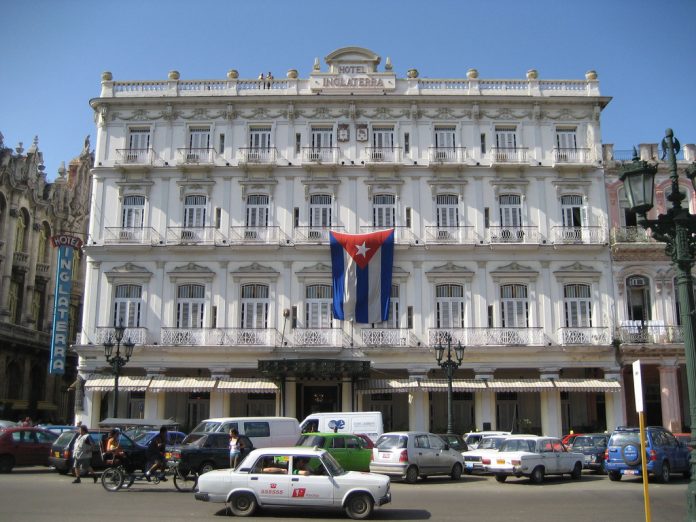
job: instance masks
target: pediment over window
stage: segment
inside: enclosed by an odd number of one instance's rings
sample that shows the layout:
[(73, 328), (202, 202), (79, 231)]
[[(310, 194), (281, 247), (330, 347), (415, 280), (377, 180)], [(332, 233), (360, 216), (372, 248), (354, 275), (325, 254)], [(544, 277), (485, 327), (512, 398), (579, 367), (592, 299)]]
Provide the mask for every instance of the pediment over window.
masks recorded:
[(577, 261), (576, 263), (562, 267), (558, 270), (554, 271), (554, 275), (559, 279), (568, 278), (588, 278), (592, 280), (598, 280), (601, 275), (601, 271), (597, 270), (590, 266), (584, 265)]
[(404, 180), (402, 179), (391, 177), (388, 178), (384, 177), (374, 176), (367, 179), (364, 182), (368, 189), (368, 199), (371, 200), (374, 194), (383, 193), (389, 193), (393, 194), (399, 199), (401, 189), (404, 184)]
[(151, 187), (155, 184), (151, 179), (136, 178), (125, 175), (122, 180), (116, 182), (119, 192), (119, 198), (122, 199), (126, 196), (131, 195), (145, 195), (145, 197), (149, 199)]
[(206, 178), (188, 175), (185, 174), (185, 178), (176, 181), (176, 183), (179, 187), (180, 191), (180, 200), (184, 199), (186, 195), (197, 193), (205, 192), (210, 199), (212, 190), (215, 185), (215, 181), (206, 177)]
[(591, 181), (587, 180), (571, 179), (559, 179), (557, 180), (553, 180), (552, 183), (556, 189), (557, 197), (559, 198), (563, 195), (578, 194), (582, 194), (585, 201), (588, 199), (591, 185)]
[(314, 265), (302, 268), (296, 272), (298, 279), (304, 279), (314, 277), (327, 278), (331, 277), (332, 270), (331, 266), (320, 262)]
[(465, 185), (467, 184), (467, 180), (449, 176), (437, 176), (426, 181), (431, 189), (432, 197), (435, 198), (438, 194), (453, 193), (457, 193), (463, 199)]
[(243, 179), (239, 180), (239, 184), (242, 188), (241, 195), (242, 200), (246, 200), (247, 194), (252, 193), (262, 193), (267, 194), (272, 198), (274, 188), (278, 183), (277, 178), (250, 176)]
[(172, 281), (188, 278), (200, 279), (208, 281), (212, 281), (215, 275), (215, 274), (211, 269), (194, 263), (187, 263), (189, 264), (176, 267), (167, 273)]
[(461, 278), (470, 280), (473, 278), (474, 272), (463, 266), (457, 265), (451, 262), (449, 262), (444, 265), (432, 268), (424, 273), (429, 280), (438, 280), (447, 279), (451, 280)]
[(494, 279), (508, 277), (532, 279), (538, 277), (539, 272), (530, 267), (513, 262), (509, 264), (491, 271), (490, 274)]
[(497, 178), (490, 181), (490, 183), (494, 190), (496, 197), (501, 194), (512, 192), (520, 193), (524, 196), (529, 184), (528, 180), (517, 178)]
[(381, 60), (380, 56), (368, 49), (354, 46), (340, 48), (335, 50), (325, 57), (325, 61), (330, 68), (331, 72), (337, 73), (339, 65), (347, 63), (354, 64), (361, 64), (365, 66), (368, 72), (376, 72), (377, 66)]
[(112, 282), (116, 280), (140, 280), (144, 281), (148, 280), (152, 277), (153, 273), (145, 267), (129, 263), (112, 268), (111, 270), (105, 272), (108, 281)]
[(308, 178), (302, 179), (301, 182), (304, 186), (305, 192), (305, 199), (309, 199), (310, 195), (315, 194), (331, 194), (334, 200), (336, 198), (336, 192), (342, 180), (333, 177), (312, 176)]
[(235, 281), (244, 278), (248, 278), (269, 279), (276, 280), (280, 275), (278, 271), (271, 267), (259, 264), (260, 263), (252, 263), (251, 265), (243, 266), (235, 270), (230, 271)]

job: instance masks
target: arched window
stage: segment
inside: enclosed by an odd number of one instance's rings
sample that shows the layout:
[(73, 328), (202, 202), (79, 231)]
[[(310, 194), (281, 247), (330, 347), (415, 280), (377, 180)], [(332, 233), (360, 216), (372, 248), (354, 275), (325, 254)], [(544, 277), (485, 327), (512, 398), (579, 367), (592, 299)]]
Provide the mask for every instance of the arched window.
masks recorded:
[(190, 195), (185, 197), (184, 210), (184, 228), (201, 228), (205, 226), (207, 205), (207, 197), (204, 195)]
[(527, 286), (522, 284), (506, 284), (500, 286), (501, 308), (501, 326), (511, 328), (524, 328), (528, 327), (528, 318), (529, 308), (527, 294)]
[(135, 328), (140, 327), (142, 296), (142, 286), (133, 284), (123, 284), (116, 287), (114, 303), (115, 303), (114, 312), (114, 325), (123, 325), (124, 327)]
[(50, 255), (51, 251), (50, 240), (51, 233), (49, 224), (44, 222), (40, 228), (38, 241), (37, 248), (37, 263), (50, 264)]
[(16, 234), (14, 248), (14, 252), (25, 252), (26, 242), (26, 237), (27, 223), (24, 212), (20, 211), (16, 219)]
[(332, 218), (332, 196), (328, 194), (315, 194), (310, 196), (310, 202), (309, 227), (326, 228), (331, 226)]
[(464, 323), (464, 291), (463, 286), (455, 284), (442, 284), (436, 286), (436, 328), (462, 328)]
[(259, 328), (264, 329), (268, 327), (269, 297), (269, 286), (262, 284), (244, 284), (241, 289), (241, 318), (242, 328), (248, 329)]
[(305, 315), (305, 323), (308, 328), (332, 328), (332, 286), (321, 284), (307, 285), (306, 292)]
[(626, 299), (628, 316), (629, 320), (644, 322), (645, 321), (651, 320), (651, 303), (649, 279), (641, 275), (632, 275), (626, 278)]
[(197, 284), (185, 284), (179, 286), (177, 290), (177, 328), (202, 328), (203, 324), (205, 307), (205, 286)]
[(590, 286), (585, 284), (566, 284), (564, 287), (564, 305), (565, 327), (591, 327), (592, 325)]
[(131, 229), (143, 228), (145, 208), (145, 197), (141, 195), (129, 195), (124, 197), (122, 211), (122, 228)]
[(373, 226), (381, 228), (390, 228), (395, 226), (396, 204), (396, 196), (389, 194), (378, 194), (373, 196)]
[[(437, 228), (454, 227), (459, 227), (459, 207), (458, 209), (459, 197), (455, 194), (444, 194), (436, 196)], [(448, 232), (446, 229), (442, 232)]]
[(270, 200), (269, 196), (264, 194), (252, 194), (247, 196), (246, 205), (246, 227), (254, 227), (267, 228), (269, 222)]

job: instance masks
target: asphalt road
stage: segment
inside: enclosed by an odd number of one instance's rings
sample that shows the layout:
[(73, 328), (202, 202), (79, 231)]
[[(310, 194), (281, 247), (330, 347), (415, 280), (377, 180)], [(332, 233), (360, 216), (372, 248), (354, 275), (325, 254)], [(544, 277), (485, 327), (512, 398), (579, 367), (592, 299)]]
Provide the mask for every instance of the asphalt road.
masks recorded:
[[(524, 479), (511, 479), (500, 485), (492, 477), (466, 476), (456, 483), (446, 478), (433, 478), (410, 485), (395, 482), (392, 486), (392, 503), (376, 510), (373, 520), (424, 521), (456, 521), (469, 520), (491, 522), (532, 521), (536, 522), (643, 521), (644, 517), (641, 481), (637, 479), (624, 479), (620, 482), (611, 482), (605, 477), (585, 472), (581, 481), (573, 481), (568, 478), (547, 478), (545, 484), (537, 486)], [(136, 482), (131, 489), (110, 493), (88, 479), (79, 484), (71, 484), (72, 477), (59, 475), (45, 468), (15, 469), (11, 474), (0, 475), (0, 522), (21, 521), (95, 521), (100, 520), (155, 521), (228, 520), (225, 505), (196, 501), (191, 493), (177, 493), (171, 481), (157, 485)], [(686, 497), (687, 481), (674, 475), (670, 484), (649, 484), (653, 522), (683, 522), (686, 518)], [(273, 519), (325, 521), (348, 520), (342, 512), (329, 510), (311, 511), (284, 509), (260, 510), (250, 521), (268, 521)]]

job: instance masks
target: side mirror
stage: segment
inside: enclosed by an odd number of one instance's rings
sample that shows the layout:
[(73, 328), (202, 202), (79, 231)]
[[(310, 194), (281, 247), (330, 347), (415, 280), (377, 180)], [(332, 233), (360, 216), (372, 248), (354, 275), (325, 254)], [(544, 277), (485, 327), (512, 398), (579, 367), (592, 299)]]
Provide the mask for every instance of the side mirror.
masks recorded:
[(444, 446), (444, 450), (448, 450), (450, 449), (450, 445), (447, 443), (445, 443)]

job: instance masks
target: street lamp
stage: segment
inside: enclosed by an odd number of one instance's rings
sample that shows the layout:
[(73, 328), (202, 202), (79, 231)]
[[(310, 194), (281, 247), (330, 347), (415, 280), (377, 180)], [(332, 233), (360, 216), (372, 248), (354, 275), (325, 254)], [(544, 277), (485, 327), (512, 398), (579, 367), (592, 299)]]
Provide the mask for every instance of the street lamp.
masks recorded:
[(447, 405), (448, 409), (447, 430), (448, 435), (454, 434), (453, 423), (453, 392), (452, 385), (454, 372), (461, 364), (463, 359), (465, 347), (464, 348), (459, 340), (455, 349), (454, 348), (456, 360), (452, 359), (452, 336), (446, 333), (446, 340), (447, 344), (446, 351), (446, 358), (444, 361), (445, 348), (442, 343), (442, 337), (436, 349), (436, 360), (439, 366), (444, 369), (447, 377), (448, 385)]
[[(122, 341), (124, 336), (125, 328), (123, 325), (123, 320), (121, 320), (118, 326), (114, 325), (114, 332), (115, 346), (110, 334), (104, 345), (104, 352), (106, 360), (111, 366), (115, 380), (114, 381), (113, 413), (114, 417), (118, 417), (118, 406), (119, 378), (121, 370), (131, 358), (135, 344), (131, 342), (130, 337), (123, 343), (124, 351), (123, 357), (120, 350)], [(113, 354), (114, 345), (117, 351)]]
[[(687, 197), (679, 189), (676, 155), (680, 148), (679, 142), (673, 135), (672, 129), (667, 129), (662, 145), (663, 151), (666, 155), (670, 170), (671, 190), (668, 200), (672, 202), (672, 207), (655, 219), (647, 219), (646, 214), (653, 206), (654, 178), (658, 167), (639, 160), (635, 154), (632, 163), (625, 167), (620, 179), (624, 182), (629, 203), (634, 212), (643, 216), (639, 223), (644, 228), (649, 229), (653, 238), (660, 242), (666, 243), (665, 252), (671, 258), (677, 274), (678, 299), (683, 328), (684, 345), (687, 374), (690, 413), (691, 447), (696, 449), (696, 325), (694, 304), (693, 281), (691, 272), (696, 256), (696, 216), (690, 213), (687, 205), (683, 208), (682, 201)], [(696, 450), (692, 450), (690, 461), (690, 479), (687, 494), (687, 520), (696, 520)], [(696, 189), (696, 164), (686, 169), (686, 174)]]

